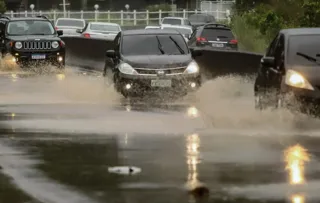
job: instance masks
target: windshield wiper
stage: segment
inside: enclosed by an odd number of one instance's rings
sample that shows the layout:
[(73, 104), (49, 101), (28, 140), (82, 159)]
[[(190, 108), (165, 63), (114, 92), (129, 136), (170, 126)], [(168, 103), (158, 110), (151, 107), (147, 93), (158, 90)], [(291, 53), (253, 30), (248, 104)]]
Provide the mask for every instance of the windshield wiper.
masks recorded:
[(296, 55), (300, 56), (308, 60), (317, 64), (319, 64), (318, 60), (317, 59), (313, 57), (300, 52), (297, 52)]
[(169, 36), (169, 37), (174, 43), (179, 50), (181, 54), (185, 54), (184, 50), (180, 47), (178, 43), (171, 37), (173, 36)]
[(163, 51), (162, 46), (158, 37), (159, 36), (156, 36), (158, 43), (158, 48), (162, 54), (165, 54), (164, 49)]

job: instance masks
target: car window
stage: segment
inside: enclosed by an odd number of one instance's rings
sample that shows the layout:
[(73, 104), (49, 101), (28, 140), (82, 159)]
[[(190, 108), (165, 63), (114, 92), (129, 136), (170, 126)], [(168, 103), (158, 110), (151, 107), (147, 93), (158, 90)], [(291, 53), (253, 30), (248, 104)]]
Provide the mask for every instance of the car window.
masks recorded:
[(274, 56), (275, 51), (276, 47), (279, 37), (279, 35), (277, 35), (273, 40), (268, 49), (267, 52), (266, 56)]
[(235, 38), (234, 37), (234, 36), (230, 29), (220, 28), (205, 28), (202, 33), (201, 36), (207, 39), (208, 40), (213, 40), (211, 41), (217, 40), (217, 38), (223, 41), (224, 40), (228, 41)]
[(10, 35), (51, 35), (55, 33), (54, 27), (52, 26), (51, 22), (40, 20), (21, 20), (17, 21), (13, 21), (8, 23), (7, 29), (7, 33)]
[(102, 24), (90, 24), (90, 30), (95, 31), (103, 31), (118, 32), (120, 31), (120, 27), (116, 25)]
[(85, 26), (85, 22), (80, 20), (68, 19), (58, 19), (56, 25), (57, 26), (68, 26), (75, 27), (84, 28)]
[(164, 18), (162, 24), (178, 25), (181, 25), (182, 24), (180, 19), (165, 18), (165, 20)]
[(194, 14), (196, 15), (192, 15), (189, 17), (189, 21), (192, 22), (206, 22), (206, 16), (204, 15), (198, 15)]
[(317, 57), (317, 54), (320, 54), (320, 35), (297, 35), (293, 36), (288, 37), (288, 45), (287, 60), (288, 64), (293, 65), (315, 65), (315, 63), (306, 59), (306, 58), (297, 55), (297, 52), (310, 56), (314, 58), (318, 58), (319, 60), (319, 57)]
[[(181, 55), (182, 53), (180, 52), (178, 47), (179, 45), (185, 54), (189, 53), (185, 40), (181, 35), (177, 34), (173, 34), (171, 35), (127, 35), (123, 36), (122, 46), (121, 49), (121, 53), (124, 55), (162, 55), (161, 51), (158, 46), (162, 47), (162, 48), (166, 55)], [(173, 42), (175, 41), (178, 44), (178, 46)], [(169, 38), (171, 37), (172, 39)], [(158, 41), (159, 38), (159, 43)]]

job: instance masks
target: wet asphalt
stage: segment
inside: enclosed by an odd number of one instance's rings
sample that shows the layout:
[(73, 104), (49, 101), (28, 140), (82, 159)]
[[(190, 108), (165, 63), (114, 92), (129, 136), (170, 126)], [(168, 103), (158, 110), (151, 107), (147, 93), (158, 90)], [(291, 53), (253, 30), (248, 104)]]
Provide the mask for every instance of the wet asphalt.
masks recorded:
[[(306, 134), (290, 133), (280, 135), (238, 132), (242, 130), (222, 131), (208, 130), (206, 114), (192, 102), (166, 103), (128, 101), (105, 89), (98, 73), (78, 69), (66, 74), (52, 74), (48, 76), (30, 76), (26, 74), (3, 73), (0, 80), (2, 100), (0, 104), (0, 203), (103, 203), (136, 203), (140, 202), (165, 203), (200, 202), (249, 203), (278, 203), (282, 202), (303, 203), (320, 202), (320, 137)], [(123, 174), (111, 173), (109, 169), (116, 166), (133, 166), (142, 170), (136, 174)], [(72, 82), (67, 83), (70, 74), (78, 76), (72, 78)]]

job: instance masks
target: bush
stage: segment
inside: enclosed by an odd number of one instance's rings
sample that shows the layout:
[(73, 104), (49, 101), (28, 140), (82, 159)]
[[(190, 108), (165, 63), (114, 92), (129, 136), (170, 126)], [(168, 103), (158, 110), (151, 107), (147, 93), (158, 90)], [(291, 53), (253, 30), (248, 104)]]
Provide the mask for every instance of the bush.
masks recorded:
[(171, 11), (172, 9), (170, 4), (158, 4), (154, 5), (150, 5), (145, 8), (150, 12), (156, 12), (160, 10), (165, 11)]
[(4, 1), (5, 0), (0, 0), (0, 13), (3, 14), (5, 13), (7, 9), (6, 10), (6, 5)]
[(239, 42), (239, 49), (246, 51), (248, 51), (260, 53), (264, 53), (268, 44), (266, 38), (261, 34), (260, 30), (249, 24), (243, 16), (238, 15), (232, 17), (232, 21), (231, 24), (232, 30), (236, 37)]

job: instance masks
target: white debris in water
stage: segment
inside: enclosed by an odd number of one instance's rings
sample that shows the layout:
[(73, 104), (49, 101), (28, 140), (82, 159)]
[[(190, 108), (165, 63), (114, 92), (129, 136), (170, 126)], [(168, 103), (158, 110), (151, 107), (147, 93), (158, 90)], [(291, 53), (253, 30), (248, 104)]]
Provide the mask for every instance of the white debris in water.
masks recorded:
[(132, 166), (117, 166), (113, 167), (109, 167), (108, 170), (109, 173), (115, 173), (123, 175), (134, 175), (140, 173), (142, 171), (141, 168), (136, 167)]

